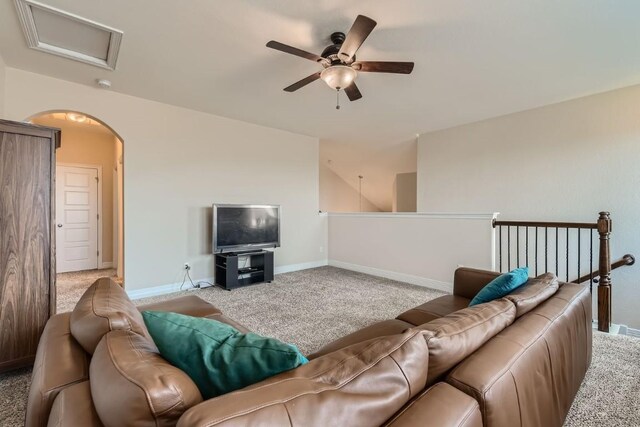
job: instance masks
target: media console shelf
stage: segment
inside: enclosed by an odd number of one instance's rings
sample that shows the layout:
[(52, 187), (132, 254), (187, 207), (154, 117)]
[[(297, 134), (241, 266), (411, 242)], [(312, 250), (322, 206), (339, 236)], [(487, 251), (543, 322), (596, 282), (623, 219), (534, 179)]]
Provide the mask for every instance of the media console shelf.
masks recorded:
[(215, 254), (215, 283), (220, 286), (228, 290), (259, 283), (272, 282), (274, 277), (274, 252), (263, 250), (259, 251), (232, 253), (219, 253)]

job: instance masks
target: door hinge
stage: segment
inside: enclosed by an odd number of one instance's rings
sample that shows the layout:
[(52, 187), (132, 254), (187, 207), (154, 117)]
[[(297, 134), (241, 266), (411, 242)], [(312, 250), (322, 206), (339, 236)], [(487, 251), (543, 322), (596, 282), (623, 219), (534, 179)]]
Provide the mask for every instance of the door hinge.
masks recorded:
[(97, 250), (97, 256), (101, 255), (100, 254), (99, 250), (98, 252)]
[(97, 219), (99, 220), (100, 219), (100, 215), (98, 213), (97, 215)]
[(95, 177), (96, 182), (99, 182), (99, 177)]

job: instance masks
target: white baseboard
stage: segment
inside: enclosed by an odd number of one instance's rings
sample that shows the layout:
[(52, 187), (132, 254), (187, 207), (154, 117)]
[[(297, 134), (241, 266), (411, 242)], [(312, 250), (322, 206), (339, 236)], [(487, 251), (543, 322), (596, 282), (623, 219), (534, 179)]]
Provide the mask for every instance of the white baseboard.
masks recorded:
[(381, 269), (333, 260), (329, 260), (328, 265), (380, 277), (430, 288), (439, 290), (451, 293), (453, 290), (453, 284), (419, 276), (418, 276)]
[(631, 328), (627, 328), (626, 331), (626, 335), (638, 338), (640, 338), (640, 329)]
[[(179, 292), (182, 282), (178, 282), (174, 283), (126, 291), (130, 299), (134, 300), (144, 298)], [(275, 267), (275, 275), (296, 271), (325, 266), (329, 263), (326, 260)], [(203, 282), (214, 283), (214, 277), (207, 277), (205, 278), (193, 279), (193, 283)], [(191, 289), (189, 281), (184, 285), (183, 290)], [(205, 285), (201, 288), (210, 287), (210, 285), (203, 284)]]
[(316, 268), (328, 265), (328, 260), (320, 260), (322, 261), (317, 261), (290, 265), (275, 267), (274, 275), (280, 274), (309, 269)]
[(102, 262), (100, 268), (103, 269), (108, 269), (113, 268), (113, 262)]
[[(629, 328), (627, 325), (611, 323), (609, 329), (609, 335), (625, 335), (640, 338), (640, 329)], [(597, 331), (598, 328), (598, 320), (593, 318), (592, 323), (592, 328)]]
[(139, 289), (130, 290), (126, 290), (126, 283), (125, 286), (125, 290), (130, 299), (134, 300), (139, 299), (156, 296), (173, 293), (180, 291), (181, 282), (178, 283), (174, 283), (150, 287)]
[[(619, 335), (625, 335), (640, 338), (640, 329), (629, 328), (627, 325), (623, 325), (611, 324), (610, 329), (610, 334)], [(597, 322), (598, 321), (594, 320), (594, 328), (597, 329)]]

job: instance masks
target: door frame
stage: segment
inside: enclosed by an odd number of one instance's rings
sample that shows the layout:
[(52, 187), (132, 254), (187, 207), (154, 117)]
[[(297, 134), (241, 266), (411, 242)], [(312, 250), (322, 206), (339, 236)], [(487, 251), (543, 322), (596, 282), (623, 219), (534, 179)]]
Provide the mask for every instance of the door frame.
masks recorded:
[[(97, 193), (97, 209), (98, 213), (97, 224), (97, 269), (112, 268), (109, 266), (103, 266), (103, 255), (102, 240), (103, 236), (102, 225), (103, 214), (102, 207), (102, 165), (76, 163), (60, 162), (56, 162), (56, 167), (60, 166), (65, 167), (72, 167), (90, 169), (96, 169), (98, 178)], [(56, 193), (56, 199), (58, 196)]]

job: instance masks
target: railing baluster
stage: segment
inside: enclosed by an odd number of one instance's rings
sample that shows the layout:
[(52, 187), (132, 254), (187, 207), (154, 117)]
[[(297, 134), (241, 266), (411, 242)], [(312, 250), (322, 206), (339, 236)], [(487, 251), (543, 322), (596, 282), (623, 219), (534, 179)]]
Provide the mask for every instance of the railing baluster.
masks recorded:
[(538, 275), (538, 228), (536, 225), (535, 232), (535, 270), (536, 278)]
[(519, 232), (520, 228), (518, 225), (516, 228), (516, 268), (519, 268), (520, 266), (519, 251)]
[(508, 260), (507, 258), (508, 271), (511, 271), (511, 263), (510, 265), (511, 257), (511, 252), (510, 239), (511, 231), (510, 233), (511, 227), (512, 226), (508, 226), (507, 231), (508, 229), (507, 236), (508, 241), (507, 246), (507, 254)]
[(577, 242), (578, 246), (577, 255), (577, 265), (578, 275), (580, 278), (581, 272), (581, 229), (577, 229), (578, 234), (578, 238)]
[(525, 227), (525, 265), (528, 266), (529, 264), (528, 254), (529, 252), (529, 239), (528, 237), (529, 233), (528, 231), (529, 227)]
[(545, 272), (548, 272), (548, 229), (549, 228), (545, 227)]
[(566, 282), (569, 282), (569, 228), (566, 228)]
[(500, 225), (499, 228), (499, 269), (501, 273), (502, 271), (502, 227), (504, 227)]
[(558, 227), (556, 227), (556, 277), (558, 274)]

